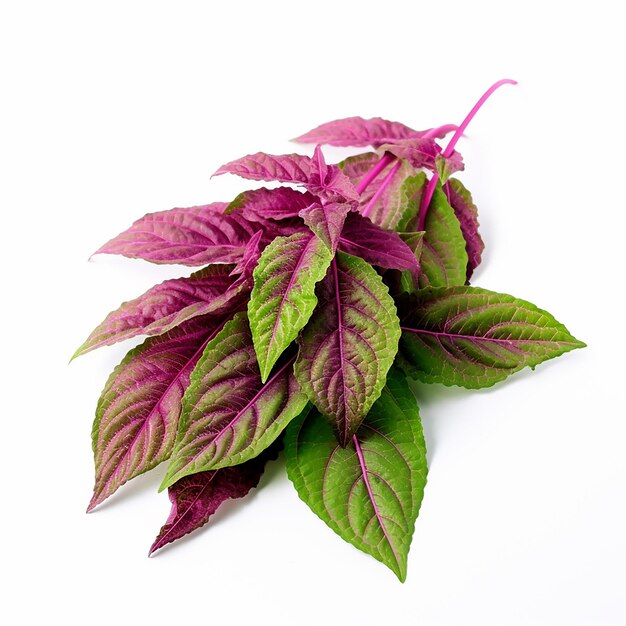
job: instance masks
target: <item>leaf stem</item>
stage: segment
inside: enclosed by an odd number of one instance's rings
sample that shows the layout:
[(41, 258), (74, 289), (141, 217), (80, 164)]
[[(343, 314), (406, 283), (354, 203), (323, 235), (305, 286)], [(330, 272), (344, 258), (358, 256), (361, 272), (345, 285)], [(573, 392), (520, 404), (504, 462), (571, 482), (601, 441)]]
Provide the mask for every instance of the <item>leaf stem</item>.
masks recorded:
[[(451, 156), (458, 141), (469, 124), (478, 111), (495, 90), (506, 84), (516, 85), (518, 82), (510, 79), (502, 79), (493, 84), (481, 97), (467, 115), (455, 132), (442, 154), (445, 159)], [(426, 215), (439, 178), (438, 172), (434, 172), (428, 184), (422, 199), (419, 216), (417, 231), (424, 230), (424, 226), (426, 219)]]
[(452, 124), (447, 124), (438, 127), (432, 128), (422, 134), (420, 138), (428, 139), (433, 138), (437, 138), (438, 135), (443, 134), (444, 135), (457, 130), (459, 126)]
[(378, 175), (391, 163), (392, 163), (395, 158), (391, 153), (386, 152), (381, 158), (363, 177), (356, 187), (357, 193), (361, 194)]
[(381, 183), (379, 187), (363, 210), (361, 214), (365, 217), (367, 217), (371, 211), (372, 208), (376, 202), (380, 197), (385, 190), (391, 183), (397, 172), (401, 166), (402, 162), (398, 159)]

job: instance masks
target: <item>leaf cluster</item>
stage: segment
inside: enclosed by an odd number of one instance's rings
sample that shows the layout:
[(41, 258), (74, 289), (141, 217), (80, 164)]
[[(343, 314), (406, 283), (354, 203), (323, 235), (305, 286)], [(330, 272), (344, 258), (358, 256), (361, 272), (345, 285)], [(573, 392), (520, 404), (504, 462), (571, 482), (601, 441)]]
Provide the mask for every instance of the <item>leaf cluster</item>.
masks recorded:
[[(460, 154), (437, 143), (457, 127), (449, 125), (421, 132), (383, 119), (348, 118), (320, 126), (297, 140), (317, 144), (313, 156), (253, 154), (225, 164), (215, 174), (233, 174), (252, 180), (288, 183), (282, 186), (245, 191), (231, 201), (147, 214), (97, 252), (202, 268), (188, 276), (162, 282), (109, 314), (74, 355), (141, 335), (148, 336), (112, 372), (98, 402), (92, 434), (96, 483), (89, 511), (130, 480), (164, 462), (169, 463), (161, 489), (168, 489), (173, 510), (152, 545), (152, 552), (204, 525), (224, 500), (241, 497), (258, 484), (265, 465), (284, 446), (288, 474), (304, 503), (341, 537), (387, 565), (404, 581), (408, 553), (427, 478), (427, 458), (417, 401), (408, 379), (476, 389), (491, 386), (512, 374), (584, 345), (550, 314), (521, 299), (469, 285), (484, 248), (473, 197), (453, 174), (464, 168)], [(320, 144), (372, 148), (337, 164), (326, 164)]]

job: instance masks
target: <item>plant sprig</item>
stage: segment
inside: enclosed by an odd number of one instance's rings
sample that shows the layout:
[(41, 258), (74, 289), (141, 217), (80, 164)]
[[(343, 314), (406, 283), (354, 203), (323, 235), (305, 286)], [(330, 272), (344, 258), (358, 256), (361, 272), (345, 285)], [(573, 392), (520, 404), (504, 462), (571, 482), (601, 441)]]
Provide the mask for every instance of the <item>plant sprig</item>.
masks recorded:
[[(417, 402), (407, 379), (474, 389), (488, 387), (523, 369), (584, 346), (548, 313), (523, 300), (469, 285), (483, 250), (474, 198), (454, 174), (465, 167), (455, 146), (474, 115), (496, 89), (512, 80), (495, 82), (459, 126), (449, 124), (421, 131), (379, 118), (348, 118), (324, 124), (296, 139), (316, 146), (313, 156), (253, 154), (226, 164), (215, 173), (299, 185), (244, 191), (232, 201), (147, 214), (97, 252), (202, 268), (189, 276), (163, 282), (110, 313), (73, 356), (140, 335), (148, 338), (130, 351), (109, 377), (98, 403), (92, 433), (96, 477), (89, 512), (128, 481), (167, 460), (168, 466), (161, 489), (168, 489), (172, 510), (151, 548), (150, 553), (203, 526), (224, 500), (242, 497), (258, 484), (265, 465), (284, 447), (288, 474), (303, 501), (341, 537), (387, 565), (404, 582), (408, 553), (427, 478), (426, 450)], [(326, 164), (322, 144), (374, 148), (336, 164)], [(444, 149), (437, 142), (454, 133)]]

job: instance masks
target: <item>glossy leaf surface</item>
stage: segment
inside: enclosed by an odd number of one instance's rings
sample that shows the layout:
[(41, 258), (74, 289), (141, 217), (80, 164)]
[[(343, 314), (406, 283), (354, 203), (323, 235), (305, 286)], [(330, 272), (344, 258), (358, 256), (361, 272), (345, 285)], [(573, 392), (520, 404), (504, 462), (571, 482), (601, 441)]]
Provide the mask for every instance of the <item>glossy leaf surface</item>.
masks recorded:
[(199, 472), (237, 465), (257, 456), (277, 438), (291, 420), (302, 411), (307, 401), (292, 373), (293, 355), (288, 355), (279, 363), (266, 383), (262, 382), (245, 313), (238, 313), (207, 346), (191, 377), (191, 382), (185, 394), (175, 447), (161, 488), (169, 487), (182, 477)]
[(342, 445), (347, 445), (374, 402), (379, 396), (396, 353), (400, 330), (394, 302), (382, 280), (373, 268), (362, 259), (338, 252), (325, 279), (321, 282), (318, 290), (319, 304), (299, 339), (300, 349), (294, 370), (303, 390), (311, 401), (331, 422)]
[(478, 288), (465, 286), (445, 289), (424, 289), (402, 304), (402, 337), (400, 343), (399, 361), (409, 374), (425, 382), (476, 388), (489, 387), (527, 366), (533, 368), (540, 363), (586, 345), (573, 337), (566, 328), (547, 312), (524, 300)]
[(406, 577), (407, 557), (426, 482), (427, 471), (426, 450), (416, 401), (401, 372), (392, 370), (380, 397), (374, 405), (359, 431), (344, 448), (338, 445), (326, 420), (315, 410), (293, 422), (288, 428), (285, 443), (288, 474), (303, 501), (331, 528), (344, 539), (385, 564), (403, 581)]

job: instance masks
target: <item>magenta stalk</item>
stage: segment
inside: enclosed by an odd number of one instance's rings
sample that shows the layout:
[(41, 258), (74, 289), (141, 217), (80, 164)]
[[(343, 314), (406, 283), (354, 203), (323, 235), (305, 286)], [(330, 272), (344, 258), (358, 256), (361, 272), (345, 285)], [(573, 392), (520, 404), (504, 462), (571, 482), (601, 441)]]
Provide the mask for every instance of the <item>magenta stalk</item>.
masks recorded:
[[(481, 97), (470, 111), (461, 124), (457, 129), (442, 153), (443, 158), (450, 158), (458, 141), (469, 124), (478, 111), (495, 90), (506, 84), (516, 85), (518, 82), (511, 79), (503, 79), (493, 84)], [(427, 186), (421, 202), (418, 224), (418, 230), (424, 230), (427, 212), (439, 178), (438, 172), (434, 172)]]

